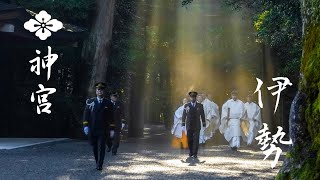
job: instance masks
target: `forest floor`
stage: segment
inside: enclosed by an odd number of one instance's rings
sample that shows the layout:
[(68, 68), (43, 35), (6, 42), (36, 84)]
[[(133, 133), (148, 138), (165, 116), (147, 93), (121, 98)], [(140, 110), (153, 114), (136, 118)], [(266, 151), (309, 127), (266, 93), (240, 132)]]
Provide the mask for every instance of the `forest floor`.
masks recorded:
[[(205, 147), (200, 147), (198, 155), (200, 160), (196, 161), (188, 158), (188, 154), (187, 150), (174, 149), (170, 147), (171, 137), (170, 132), (158, 127), (156, 128), (148, 128), (145, 134), (145, 138), (137, 139), (127, 139), (121, 143), (117, 156), (111, 156), (111, 153), (106, 154), (103, 172), (95, 170), (95, 163), (92, 155), (91, 148), (86, 141), (76, 140), (68, 140), (64, 141), (8, 150), (0, 150), (0, 179), (8, 180), (13, 179), (56, 179), (61, 180), (84, 179), (84, 180), (93, 179), (198, 179), (273, 179), (278, 171), (284, 157), (284, 155), (282, 155), (276, 168), (271, 169), (270, 165), (275, 155), (271, 155), (267, 160), (263, 161), (264, 155), (258, 147), (241, 147), (238, 152), (231, 151), (227, 145), (219, 143), (215, 140), (207, 143)], [(215, 139), (222, 139), (221, 135)]]

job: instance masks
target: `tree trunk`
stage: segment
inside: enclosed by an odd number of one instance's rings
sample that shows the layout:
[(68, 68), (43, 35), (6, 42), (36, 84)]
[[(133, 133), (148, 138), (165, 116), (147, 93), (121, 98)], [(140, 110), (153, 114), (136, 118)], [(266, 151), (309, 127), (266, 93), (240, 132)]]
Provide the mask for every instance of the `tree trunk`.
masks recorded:
[(86, 80), (84, 86), (85, 91), (86, 95), (92, 95), (94, 91), (93, 85), (97, 82), (105, 82), (106, 78), (107, 68), (109, 60), (111, 42), (112, 38), (113, 20), (115, 5), (115, 0), (96, 0), (96, 13), (88, 39), (85, 41), (82, 53), (82, 59), (86, 60), (88, 71), (84, 79)]

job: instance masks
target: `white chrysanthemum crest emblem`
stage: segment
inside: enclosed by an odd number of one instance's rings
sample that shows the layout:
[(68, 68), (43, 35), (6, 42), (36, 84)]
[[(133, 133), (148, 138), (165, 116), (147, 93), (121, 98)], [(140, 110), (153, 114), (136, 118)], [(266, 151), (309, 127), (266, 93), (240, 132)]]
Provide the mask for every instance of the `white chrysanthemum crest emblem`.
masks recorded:
[(52, 32), (56, 32), (61, 29), (62, 29), (63, 25), (64, 24), (56, 19), (51, 19), (51, 15), (50, 15), (45, 11), (43, 10), (38, 13), (40, 14), (35, 15), (35, 19), (31, 19), (23, 24), (25, 29), (30, 31), (31, 32), (36, 32), (35, 35), (40, 38), (38, 39), (45, 40), (51, 36), (51, 30)]

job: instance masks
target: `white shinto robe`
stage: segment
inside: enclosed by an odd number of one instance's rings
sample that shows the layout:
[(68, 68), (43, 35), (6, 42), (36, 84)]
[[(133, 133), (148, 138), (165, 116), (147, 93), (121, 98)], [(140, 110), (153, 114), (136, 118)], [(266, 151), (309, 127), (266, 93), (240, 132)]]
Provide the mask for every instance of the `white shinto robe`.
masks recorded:
[(220, 118), (219, 107), (217, 104), (212, 101), (211, 100), (212, 111), (211, 109), (212, 115), (213, 130), (212, 128), (213, 135), (217, 129), (219, 129), (220, 122)]
[(208, 139), (212, 138), (213, 134), (212, 133), (212, 105), (210, 100), (206, 99), (202, 102), (204, 110), (204, 111), (206, 122), (206, 127), (203, 127), (201, 121), (201, 128), (199, 138), (199, 143), (205, 143)]
[[(240, 124), (240, 119), (243, 118), (245, 112), (244, 103), (240, 100), (233, 101), (235, 100), (231, 99), (224, 103), (222, 107), (221, 120), (221, 124), (219, 128), (220, 132), (224, 135), (225, 139), (229, 142), (230, 146), (231, 147), (235, 147), (239, 148), (240, 146), (240, 138), (242, 135)], [(230, 109), (229, 120), (228, 125), (227, 123), (228, 113), (228, 109)]]
[(250, 103), (246, 102), (244, 106), (247, 113), (247, 118), (249, 121), (250, 125), (249, 129), (249, 133), (247, 137), (247, 144), (250, 145), (260, 129), (261, 129), (262, 125), (261, 114), (260, 107), (256, 104), (252, 102)]
[(174, 124), (172, 128), (171, 132), (175, 137), (180, 138), (182, 137), (182, 131), (185, 131), (185, 134), (187, 134), (186, 127), (182, 127), (182, 117), (184, 109), (184, 105), (180, 106), (175, 112), (174, 117)]
[(206, 128), (201, 127), (200, 135), (199, 139), (199, 143), (205, 143), (205, 141), (213, 137), (213, 136), (215, 132), (219, 127), (220, 116), (219, 113), (219, 109), (218, 105), (206, 98), (202, 103), (204, 107), (205, 116), (206, 122)]

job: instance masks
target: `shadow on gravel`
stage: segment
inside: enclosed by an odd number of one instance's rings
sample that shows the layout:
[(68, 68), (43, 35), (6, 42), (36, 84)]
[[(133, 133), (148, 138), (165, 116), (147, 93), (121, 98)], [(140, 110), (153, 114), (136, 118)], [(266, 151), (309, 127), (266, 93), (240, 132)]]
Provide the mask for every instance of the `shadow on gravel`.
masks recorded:
[(206, 162), (204, 161), (200, 161), (200, 160), (196, 158), (189, 157), (185, 160), (181, 160), (182, 163), (186, 163), (190, 165), (188, 166), (196, 166), (198, 164), (202, 164)]

